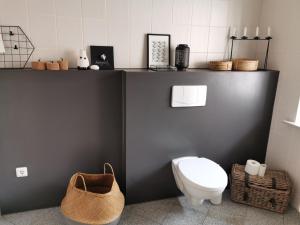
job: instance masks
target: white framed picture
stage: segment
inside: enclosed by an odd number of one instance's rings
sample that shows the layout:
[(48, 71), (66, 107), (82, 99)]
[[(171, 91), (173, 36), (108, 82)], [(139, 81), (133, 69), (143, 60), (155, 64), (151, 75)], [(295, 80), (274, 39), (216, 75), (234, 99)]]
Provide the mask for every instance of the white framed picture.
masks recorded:
[(147, 66), (148, 68), (155, 67), (160, 67), (169, 66), (170, 64), (170, 35), (168, 34), (147, 34)]

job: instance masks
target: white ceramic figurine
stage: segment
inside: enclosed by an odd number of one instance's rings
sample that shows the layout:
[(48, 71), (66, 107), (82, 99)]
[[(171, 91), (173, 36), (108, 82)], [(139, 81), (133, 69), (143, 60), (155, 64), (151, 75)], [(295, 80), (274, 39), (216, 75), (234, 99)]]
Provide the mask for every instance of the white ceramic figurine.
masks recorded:
[(87, 70), (89, 67), (89, 60), (86, 53), (86, 50), (81, 49), (80, 52), (79, 58), (77, 62), (77, 66), (79, 70)]

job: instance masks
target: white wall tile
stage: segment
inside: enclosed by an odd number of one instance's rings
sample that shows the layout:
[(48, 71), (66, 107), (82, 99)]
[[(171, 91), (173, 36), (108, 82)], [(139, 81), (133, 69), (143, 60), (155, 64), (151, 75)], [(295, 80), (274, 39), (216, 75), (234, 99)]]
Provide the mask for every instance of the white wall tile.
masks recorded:
[[(114, 45), (116, 67), (146, 67), (146, 44), (145, 37), (146, 33), (160, 33), (171, 34), (171, 59), (174, 64), (174, 51), (177, 44), (182, 43), (189, 44), (192, 52), (202, 54), (193, 54), (192, 60), (197, 56), (203, 56), (209, 53), (210, 57), (218, 58), (219, 54), (225, 55), (228, 50), (226, 46), (228, 39), (225, 28), (232, 24), (238, 27), (247, 26), (251, 28), (257, 25), (259, 18), (259, 10), (261, 6), (262, 0), (0, 0), (0, 5), (6, 5), (0, 8), (0, 23), (10, 25), (20, 25), (31, 39), (37, 48), (34, 57), (39, 53), (44, 57), (49, 49), (58, 50), (57, 54), (66, 57), (70, 56), (71, 65), (76, 65), (76, 56), (81, 48), (86, 48), (90, 45)], [(287, 10), (280, 11), (280, 0), (274, 0), (274, 4), (269, 9), (276, 12), (284, 19), (268, 20), (269, 10), (265, 9), (263, 26), (278, 24), (283, 25), (292, 17)], [(300, 49), (290, 43), (284, 41), (285, 36), (275, 26), (274, 33), (277, 38), (272, 41), (271, 50), (275, 52), (288, 48), (300, 53)], [(245, 48), (237, 48), (237, 55), (253, 55), (253, 46), (246, 45)], [(300, 38), (300, 33), (291, 37), (295, 41)], [(296, 27), (297, 15), (291, 23)], [(297, 8), (297, 3), (293, 0), (293, 8)], [(286, 28), (285, 32), (293, 32)], [(277, 43), (282, 47), (276, 48)], [(271, 0), (263, 0), (269, 2)]]
[(227, 49), (229, 44), (229, 37), (228, 39), (229, 33), (229, 29), (227, 28), (220, 28), (212, 27), (211, 29), (210, 27), (208, 50), (208, 52), (212, 53), (219, 52), (226, 52)]
[(27, 7), (26, 0), (2, 0), (0, 10), (0, 17), (1, 25), (6, 25), (19, 26), (29, 35), (28, 26)]
[(101, 19), (105, 19), (106, 17), (106, 1), (104, 0), (82, 0), (82, 6), (83, 16), (87, 18)]
[(179, 44), (186, 44), (190, 45), (191, 35), (191, 27), (186, 25), (175, 25), (177, 26), (173, 26), (173, 28), (171, 40), (171, 45), (174, 49)]
[(129, 0), (110, 0), (107, 5), (108, 9), (109, 28), (108, 31), (108, 44), (114, 46), (114, 50), (115, 66), (117, 68), (129, 68), (129, 49), (130, 44), (129, 35), (130, 35), (129, 30)]
[(52, 15), (37, 15), (33, 16), (30, 16), (29, 21), (30, 25), (30, 29), (31, 39), (34, 44), (36, 48), (56, 48), (57, 44), (57, 36), (56, 21), (56, 17)]
[(172, 25), (173, 19), (173, 0), (153, 0), (152, 13), (152, 24), (155, 26), (164, 25), (168, 25), (168, 26)]
[(173, 24), (178, 25), (187, 25), (191, 24), (192, 14), (192, 8), (193, 0), (174, 0), (173, 6), (174, 4), (173, 11)]
[[(33, 61), (39, 61), (37, 60), (46, 61), (55, 61), (60, 59), (64, 55), (60, 55), (56, 48), (39, 48), (34, 51), (32, 56), (31, 59)], [(31, 66), (30, 62), (28, 65), (29, 66)]]
[(193, 0), (192, 15), (192, 25), (205, 26), (209, 26), (210, 24), (211, 8), (211, 4), (212, 0)]
[(207, 58), (207, 62), (221, 60), (225, 60), (226, 58), (225, 53), (208, 53)]
[(58, 40), (58, 48), (59, 54), (68, 59), (72, 63), (70, 64), (72, 67), (76, 67), (77, 57), (81, 48), (83, 48), (83, 39), (82, 34), (83, 32), (82, 27), (82, 23), (81, 18), (65, 17), (57, 17)]
[(207, 52), (208, 48), (209, 32), (209, 27), (205, 27), (193, 26), (191, 30), (191, 52)]
[(207, 68), (207, 53), (192, 53), (194, 52), (190, 53), (190, 57), (189, 68)]
[(84, 42), (85, 47), (86, 46), (93, 45), (107, 45), (107, 22), (104, 20), (95, 19), (89, 18), (84, 18), (83, 21)]
[(211, 21), (210, 25), (213, 26), (223, 27), (228, 26), (228, 21), (230, 1), (228, 0), (212, 0), (212, 8), (211, 17)]
[(81, 0), (55, 0), (55, 6), (56, 12), (58, 16), (65, 16), (81, 18), (82, 14), (82, 9)]
[(82, 38), (82, 22), (80, 18), (64, 17), (57, 17), (58, 40), (58, 46), (61, 47), (67, 47), (71, 48), (74, 47), (78, 49), (78, 50), (82, 48), (83, 41)]
[(151, 32), (151, 19), (152, 13), (150, 9), (152, 8), (152, 0), (130, 0), (130, 16), (129, 14), (130, 20), (130, 68), (147, 68), (147, 58), (146, 51), (147, 53), (146, 34)]
[(28, 8), (30, 15), (34, 14), (35, 15), (54, 15), (55, 13), (55, 11), (54, 0), (28, 0)]

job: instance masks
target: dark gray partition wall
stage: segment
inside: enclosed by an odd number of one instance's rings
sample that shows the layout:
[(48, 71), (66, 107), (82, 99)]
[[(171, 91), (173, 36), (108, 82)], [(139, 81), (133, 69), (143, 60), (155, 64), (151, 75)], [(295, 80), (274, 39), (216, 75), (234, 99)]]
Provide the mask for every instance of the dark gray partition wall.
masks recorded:
[[(126, 185), (127, 203), (132, 203), (174, 196), (179, 193), (176, 187), (171, 168), (171, 160), (177, 157), (186, 156), (198, 156), (210, 158), (218, 163), (229, 172), (232, 162), (244, 163), (250, 158), (263, 162), (265, 157), (273, 106), (277, 86), (278, 72), (267, 71), (253, 72), (216, 72), (201, 70), (202, 71), (176, 73), (168, 72), (155, 73), (143, 72), (128, 72), (126, 78)], [(203, 107), (181, 108), (170, 108), (171, 89), (172, 85), (207, 85), (208, 89), (207, 96), (207, 105)]]
[[(76, 171), (93, 172), (102, 172), (102, 164), (107, 161), (112, 163), (123, 191), (126, 189), (126, 202), (131, 203), (174, 196), (179, 193), (174, 182), (171, 166), (171, 160), (177, 157), (191, 155), (204, 156), (216, 161), (228, 171), (233, 162), (245, 163), (246, 159), (251, 158), (263, 161), (265, 156), (271, 118), (278, 77), (277, 71), (240, 72), (214, 72), (206, 70), (198, 70), (186, 72), (149, 72), (144, 70), (136, 71), (81, 71), (73, 70), (61, 72), (22, 70), (0, 70), (0, 207), (3, 213), (29, 210), (58, 205), (65, 193), (69, 178)], [(180, 108), (170, 108), (172, 85), (192, 85), (208, 85), (207, 103), (206, 107)], [(16, 178), (15, 169), (20, 166), (27, 166), (29, 174), (27, 178)]]
[[(116, 171), (118, 180), (121, 180), (122, 116), (122, 85), (121, 81), (122, 72), (114, 71), (103, 72), (85, 71), (52, 72), (48, 71), (41, 72), (32, 71), (0, 71), (0, 206), (2, 213), (6, 213), (53, 206), (58, 206), (65, 192), (69, 178), (75, 171), (96, 172), (103, 172), (102, 165), (107, 161), (112, 163)], [(20, 166), (27, 166), (29, 174), (27, 178), (15, 178), (15, 168)]]

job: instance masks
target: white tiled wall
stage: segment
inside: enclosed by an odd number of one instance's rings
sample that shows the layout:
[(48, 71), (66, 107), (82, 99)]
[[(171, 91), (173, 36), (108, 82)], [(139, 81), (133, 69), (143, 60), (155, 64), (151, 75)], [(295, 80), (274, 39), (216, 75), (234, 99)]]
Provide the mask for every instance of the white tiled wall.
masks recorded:
[[(295, 120), (300, 93), (300, 78), (299, 69), (300, 47), (299, 43), (300, 37), (299, 23), (300, 19), (299, 8), (300, 10), (300, 0), (264, 0), (262, 10), (261, 23), (262, 27), (271, 26), (274, 39), (271, 41), (269, 68), (280, 70), (280, 74), (275, 105), (274, 109), (271, 129), (267, 154), (267, 164), (271, 167), (286, 170), (291, 177), (294, 185), (294, 192), (292, 200), (295, 207), (300, 211), (300, 178), (299, 174), (300, 162), (300, 129), (283, 123), (284, 120)], [(263, 55), (263, 52), (258, 51), (258, 54)]]
[[(113, 45), (115, 53), (115, 68), (146, 68), (146, 33), (171, 33), (171, 42), (173, 50), (179, 42), (191, 45), (191, 67), (205, 67), (207, 60), (228, 58), (228, 33), (230, 25), (255, 27), (259, 20), (261, 0), (0, 0), (0, 25), (20, 25), (27, 33), (34, 44), (36, 49), (31, 59), (36, 60), (40, 58), (44, 60), (56, 59), (62, 57), (70, 59), (72, 67), (76, 65), (76, 57), (80, 48), (87, 48), (91, 45)], [(253, 46), (246, 45), (242, 47), (238, 45), (235, 54), (250, 57), (255, 53)], [(174, 62), (174, 51), (172, 52), (172, 62)]]

